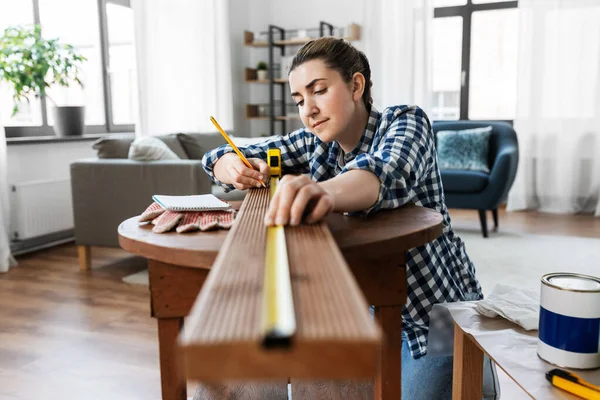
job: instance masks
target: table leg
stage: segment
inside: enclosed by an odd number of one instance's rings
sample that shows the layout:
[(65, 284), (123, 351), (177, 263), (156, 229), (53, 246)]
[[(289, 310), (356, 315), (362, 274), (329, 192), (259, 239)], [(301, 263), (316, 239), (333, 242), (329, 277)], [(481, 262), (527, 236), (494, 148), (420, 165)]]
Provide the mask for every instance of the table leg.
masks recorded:
[(454, 328), (454, 350), (453, 371), (452, 398), (455, 400), (482, 400), (483, 366), (483, 352), (459, 326), (455, 323)]
[(162, 400), (186, 400), (186, 383), (177, 354), (177, 337), (183, 324), (183, 318), (158, 318), (159, 353), (161, 377)]
[(385, 340), (381, 350), (380, 370), (375, 378), (374, 392), (376, 400), (398, 400), (401, 396), (401, 366), (402, 336), (401, 332), (402, 322), (402, 306), (383, 306), (381, 307), (375, 307), (375, 316), (383, 331)]

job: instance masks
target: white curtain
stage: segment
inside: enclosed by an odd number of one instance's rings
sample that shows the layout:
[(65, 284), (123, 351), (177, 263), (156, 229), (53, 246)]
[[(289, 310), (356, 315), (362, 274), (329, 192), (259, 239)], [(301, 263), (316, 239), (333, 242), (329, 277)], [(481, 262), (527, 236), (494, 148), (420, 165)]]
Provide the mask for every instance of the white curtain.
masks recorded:
[(7, 272), (10, 266), (14, 265), (15, 263), (10, 250), (8, 230), (9, 230), (9, 189), (7, 171), (7, 152), (5, 135), (5, 131), (0, 117), (0, 272)]
[(431, 0), (365, 0), (365, 22), (363, 32), (365, 39), (365, 52), (371, 64), (373, 85), (372, 92), (375, 106), (380, 110), (389, 106), (403, 104), (417, 104), (428, 113), (432, 103), (431, 33), (433, 10)]
[(532, 209), (556, 213), (593, 213), (600, 217), (600, 2), (596, 0), (519, 0), (520, 18), (517, 102), (517, 113), (514, 124), (519, 139), (520, 159), (517, 177), (508, 199), (507, 210)]
[(139, 94), (139, 106), (136, 136), (145, 136), (179, 132), (214, 132), (215, 128), (208, 118), (213, 115), (224, 129), (231, 130), (233, 126), (233, 117), (230, 54), (230, 36), (228, 18), (228, 1), (217, 0), (132, 0), (131, 5), (134, 12), (136, 53)]

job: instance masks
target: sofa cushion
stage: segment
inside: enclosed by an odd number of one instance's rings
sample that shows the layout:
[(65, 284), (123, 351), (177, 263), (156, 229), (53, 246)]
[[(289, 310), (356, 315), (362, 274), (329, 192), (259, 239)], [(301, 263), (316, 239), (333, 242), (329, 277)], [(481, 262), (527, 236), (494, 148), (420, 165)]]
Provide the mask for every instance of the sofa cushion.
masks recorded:
[(180, 159), (164, 142), (157, 137), (142, 137), (134, 140), (130, 147), (128, 157), (129, 159), (137, 161), (152, 161), (167, 160)]
[[(98, 159), (127, 159), (128, 157), (130, 147), (135, 138), (133, 137), (107, 137), (98, 139), (97, 139), (92, 146), (97, 152)], [(169, 135), (155, 136), (167, 145), (167, 147), (181, 159), (190, 159), (178, 139), (178, 134), (167, 134)]]
[(208, 151), (218, 147), (226, 143), (223, 137), (218, 133), (205, 134), (191, 133), (189, 134), (181, 133), (177, 136), (179, 141), (183, 147), (189, 159), (194, 159), (201, 160), (204, 154)]
[(155, 136), (165, 143), (171, 151), (172, 151), (181, 159), (189, 159), (189, 158), (178, 138), (180, 134), (169, 134), (165, 135)]
[(105, 159), (124, 159), (128, 158), (128, 154), (131, 143), (134, 141), (134, 137), (108, 137), (97, 139), (92, 146), (97, 152), (98, 158)]
[(437, 132), (437, 150), (440, 169), (456, 169), (489, 172), (488, 160), (489, 144), (489, 140), (492, 130), (492, 126), (461, 130), (456, 131), (446, 130)]
[(489, 174), (479, 171), (448, 169), (446, 170), (440, 170), (444, 192), (447, 193), (477, 193), (482, 191), (487, 187), (489, 180)]

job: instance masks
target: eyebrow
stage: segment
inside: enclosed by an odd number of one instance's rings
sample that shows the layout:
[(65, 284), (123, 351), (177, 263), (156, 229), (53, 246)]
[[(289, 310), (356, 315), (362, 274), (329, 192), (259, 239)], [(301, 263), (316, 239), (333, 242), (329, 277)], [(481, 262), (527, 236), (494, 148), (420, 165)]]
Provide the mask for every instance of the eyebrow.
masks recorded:
[[(309, 89), (315, 85), (318, 81), (323, 80), (327, 80), (324, 78), (317, 78), (313, 80), (312, 81), (304, 87), (307, 89)], [(299, 92), (295, 92), (291, 93), (291, 97), (298, 96), (301, 94)]]

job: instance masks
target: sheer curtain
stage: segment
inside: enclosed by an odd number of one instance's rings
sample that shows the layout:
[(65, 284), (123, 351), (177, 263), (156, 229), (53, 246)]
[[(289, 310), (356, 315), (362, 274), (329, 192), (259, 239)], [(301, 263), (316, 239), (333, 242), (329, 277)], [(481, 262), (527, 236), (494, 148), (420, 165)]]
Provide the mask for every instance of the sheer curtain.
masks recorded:
[(431, 29), (433, 18), (433, 9), (431, 0), (370, 0), (364, 2), (365, 24), (364, 30), (365, 42), (365, 52), (370, 62), (372, 73), (374, 105), (379, 109), (389, 106), (401, 104), (416, 104), (428, 112), (432, 102), (431, 67)]
[(593, 213), (600, 217), (600, 5), (597, 0), (519, 0), (520, 20), (517, 113), (514, 124), (519, 139), (520, 151), (520, 165), (514, 185), (509, 195), (507, 210), (532, 209), (556, 213)]
[(7, 172), (7, 152), (5, 135), (5, 131), (0, 116), (0, 272), (7, 272), (10, 266), (14, 265), (15, 263), (10, 251), (8, 235), (9, 213), (9, 200), (8, 196), (9, 192)]
[(136, 136), (145, 136), (179, 132), (211, 132), (215, 130), (209, 119), (212, 114), (224, 129), (233, 129), (233, 115), (229, 42), (228, 2), (220, 0), (132, 0), (131, 5), (134, 12), (136, 53), (139, 94), (138, 119), (136, 126)]

